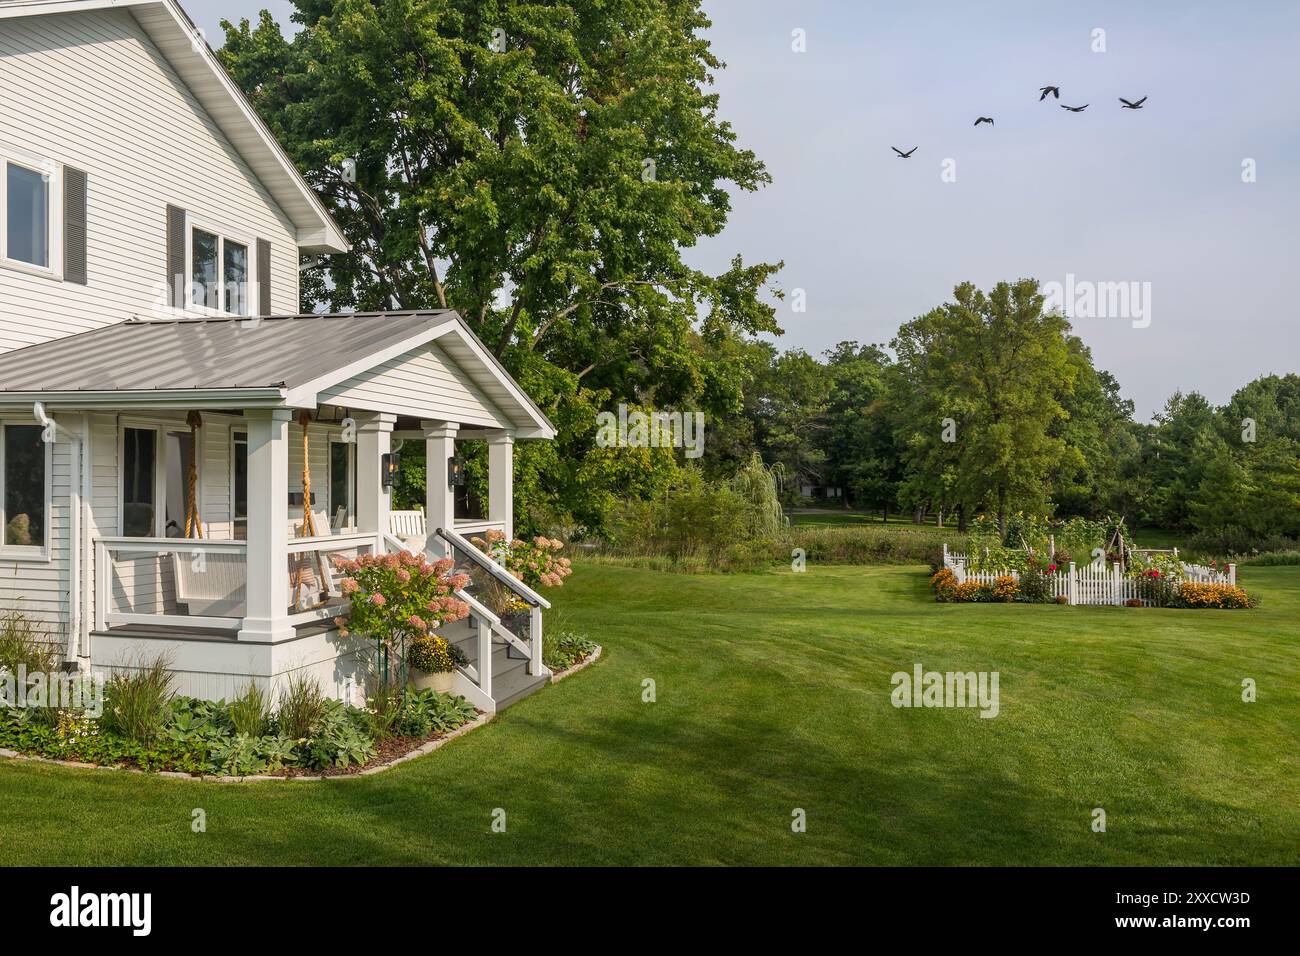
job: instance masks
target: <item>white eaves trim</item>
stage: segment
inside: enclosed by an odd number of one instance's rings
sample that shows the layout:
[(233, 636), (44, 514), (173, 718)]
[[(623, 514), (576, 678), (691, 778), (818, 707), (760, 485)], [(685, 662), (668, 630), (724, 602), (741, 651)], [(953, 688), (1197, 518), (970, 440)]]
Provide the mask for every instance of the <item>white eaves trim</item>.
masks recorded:
[(259, 388), (159, 389), (0, 392), (0, 413), (18, 408), (30, 412), (33, 403), (40, 402), (49, 410), (70, 409), (102, 409), (181, 408), (189, 409), (272, 408), (285, 406), (286, 389), (274, 387)]
[(217, 59), (192, 22), (175, 0), (3, 0), (0, 4), (0, 19), (115, 9), (129, 9), (234, 146), (293, 223), (299, 248), (306, 253), (342, 253), (350, 247), (339, 226)]

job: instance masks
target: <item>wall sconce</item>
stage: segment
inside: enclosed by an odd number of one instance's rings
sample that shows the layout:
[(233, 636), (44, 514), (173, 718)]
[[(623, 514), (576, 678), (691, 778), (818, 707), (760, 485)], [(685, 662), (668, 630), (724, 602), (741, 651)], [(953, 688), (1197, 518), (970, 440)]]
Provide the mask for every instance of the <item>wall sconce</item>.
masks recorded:
[(381, 454), (381, 487), (386, 489), (391, 488), (394, 483), (398, 470), (400, 462), (400, 455), (395, 452)]
[(448, 487), (451, 488), (464, 486), (466, 483), (465, 466), (464, 458), (459, 455), (448, 458)]

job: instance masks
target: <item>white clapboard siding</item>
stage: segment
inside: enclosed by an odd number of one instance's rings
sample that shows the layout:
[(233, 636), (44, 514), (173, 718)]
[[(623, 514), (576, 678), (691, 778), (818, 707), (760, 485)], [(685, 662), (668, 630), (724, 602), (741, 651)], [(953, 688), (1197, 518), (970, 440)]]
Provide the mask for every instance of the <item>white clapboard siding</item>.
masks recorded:
[(272, 311), (291, 314), (299, 311), (296, 230), (127, 10), (110, 9), (4, 20), (0, 42), (0, 151), (72, 166), (87, 173), (87, 285), (60, 282), (0, 266), (0, 352), (138, 316), (155, 316), (165, 275), (166, 204), (185, 208), (194, 220), (250, 243), (250, 260), (255, 259), (254, 239), (263, 238), (272, 244)]
[(319, 402), (404, 415), (415, 415), (432, 420), (451, 420), (467, 425), (490, 427), (507, 427), (512, 423), (468, 377), (466, 373), (435, 344), (415, 349), (320, 393)]

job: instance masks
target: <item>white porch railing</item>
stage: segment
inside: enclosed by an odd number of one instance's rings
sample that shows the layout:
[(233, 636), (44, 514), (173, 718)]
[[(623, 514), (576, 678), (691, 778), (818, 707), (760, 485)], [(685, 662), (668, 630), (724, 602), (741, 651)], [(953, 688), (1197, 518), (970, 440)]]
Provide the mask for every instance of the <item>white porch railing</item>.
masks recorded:
[[(101, 632), (114, 625), (141, 625), (240, 630), (247, 612), (247, 542), (242, 540), (119, 537), (95, 539), (95, 627)], [(296, 584), (298, 605), (289, 609), (289, 621), (295, 625), (333, 617), (346, 607), (331, 559), (338, 555), (353, 557), (382, 550), (383, 536), (370, 531), (291, 539), (286, 546), (285, 572), (292, 601)]]
[(245, 611), (246, 563), (246, 542), (233, 540), (107, 537), (95, 539), (95, 619), (97, 631), (119, 624), (177, 625), (235, 630), (241, 627)]

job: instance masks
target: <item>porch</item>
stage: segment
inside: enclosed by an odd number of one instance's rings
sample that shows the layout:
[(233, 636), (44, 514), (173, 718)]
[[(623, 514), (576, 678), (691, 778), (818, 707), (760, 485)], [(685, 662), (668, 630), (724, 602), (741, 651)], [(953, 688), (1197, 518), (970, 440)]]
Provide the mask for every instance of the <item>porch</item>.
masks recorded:
[[(347, 609), (332, 559), (405, 550), (452, 557), (473, 583), (461, 595), (474, 613), (443, 636), (465, 646), (469, 662), (457, 675), (457, 689), (484, 710), (546, 678), (541, 659), (541, 612), (549, 605), (470, 544), (468, 538), (492, 530), (513, 534), (513, 450), (516, 439), (552, 437), (553, 428), (453, 312), (126, 324), (12, 352), (0, 409), (15, 404), (14, 383), (30, 377), (27, 408), (54, 421), (52, 440), (69, 470), (66, 499), (53, 487), (49, 510), (76, 516), (77, 527), (50, 548), (68, 561), (68, 659), (96, 669), (129, 666), (133, 655), (168, 653), (187, 694), (231, 697), (252, 679), (271, 688), (295, 673), (310, 672), (335, 696), (356, 698), (363, 690), (369, 647), (340, 636), (332, 620)], [(486, 442), (489, 478), (485, 509), (472, 515), (457, 495), (457, 441)], [(399, 456), (423, 459), (426, 490), (418, 510), (393, 513), (392, 494)], [(85, 376), (88, 340), (99, 338), (93, 383), (58, 381), (71, 368)], [(493, 677), (518, 671), (510, 683), (493, 696)], [(160, 371), (181, 365), (183, 386)]]

